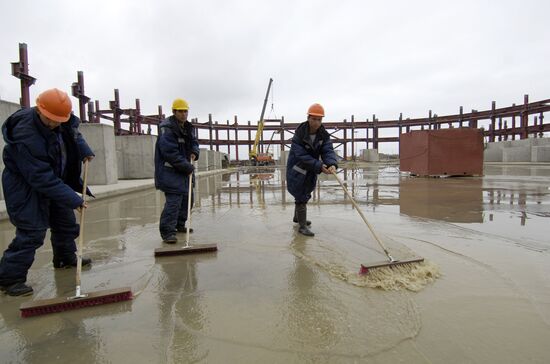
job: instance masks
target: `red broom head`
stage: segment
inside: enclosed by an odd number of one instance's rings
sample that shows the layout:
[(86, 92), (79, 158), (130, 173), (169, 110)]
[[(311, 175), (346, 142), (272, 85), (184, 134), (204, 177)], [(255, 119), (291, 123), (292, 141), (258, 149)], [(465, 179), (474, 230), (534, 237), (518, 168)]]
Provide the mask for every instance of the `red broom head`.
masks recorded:
[(118, 293), (102, 296), (88, 297), (80, 298), (43, 306), (35, 305), (35, 307), (21, 308), (21, 316), (25, 318), (35, 316), (66, 311), (76, 309), (124, 301), (131, 300), (133, 296), (131, 291), (126, 291)]

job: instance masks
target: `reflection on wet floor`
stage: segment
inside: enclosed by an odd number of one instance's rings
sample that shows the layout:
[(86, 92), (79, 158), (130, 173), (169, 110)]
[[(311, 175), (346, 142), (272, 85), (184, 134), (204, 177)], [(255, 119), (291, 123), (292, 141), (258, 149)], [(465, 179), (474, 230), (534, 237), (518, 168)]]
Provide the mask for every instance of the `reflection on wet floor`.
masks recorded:
[[(355, 200), (374, 211), (381, 206), (398, 205), (400, 213), (413, 217), (439, 220), (455, 223), (501, 224), (502, 229), (510, 225), (509, 219), (517, 219), (517, 225), (524, 226), (537, 217), (548, 217), (550, 167), (506, 166), (488, 166), (484, 177), (436, 178), (416, 178), (401, 174), (396, 166), (369, 166), (358, 170), (352, 169), (343, 169), (340, 173)], [(293, 197), (287, 193), (284, 170), (271, 168), (256, 167), (236, 173), (199, 180), (197, 188), (200, 198), (197, 202), (197, 206), (237, 206), (248, 205), (252, 207), (258, 206), (264, 208), (268, 205), (280, 204), (285, 205), (293, 203)], [(320, 175), (319, 182), (310, 204), (350, 203), (331, 176)], [(499, 215), (503, 211), (507, 216), (506, 221)]]
[[(356, 201), (392, 252), (413, 252), (435, 262), (441, 269), (443, 277), (418, 292), (371, 289), (357, 281), (357, 271), (361, 263), (380, 260), (384, 257), (338, 183), (330, 176), (321, 175), (307, 210), (317, 236), (309, 239), (297, 233), (291, 219), (294, 207), (293, 197), (286, 191), (285, 169), (258, 167), (197, 179), (191, 244), (217, 243), (220, 251), (203, 255), (154, 258), (153, 251), (162, 245), (157, 225), (164, 201), (162, 193), (153, 190), (92, 202), (87, 214), (85, 233), (85, 254), (95, 260), (92, 269), (83, 272), (83, 289), (92, 290), (131, 286), (136, 297), (133, 301), (23, 320), (18, 317), (18, 305), (29, 298), (0, 297), (0, 362), (34, 363), (73, 362), (132, 362), (163, 363), (196, 362), (408, 362), (522, 362), (527, 356), (534, 362), (549, 362), (547, 340), (550, 335), (550, 242), (547, 235), (550, 212), (550, 166), (486, 166), (484, 178), (412, 178), (400, 172), (397, 166), (379, 164), (344, 169), (339, 173)], [(74, 287), (74, 270), (53, 270), (49, 242), (39, 250), (28, 278), (37, 299), (68, 295)], [(5, 249), (15, 234), (12, 225), (0, 223), (0, 249)]]

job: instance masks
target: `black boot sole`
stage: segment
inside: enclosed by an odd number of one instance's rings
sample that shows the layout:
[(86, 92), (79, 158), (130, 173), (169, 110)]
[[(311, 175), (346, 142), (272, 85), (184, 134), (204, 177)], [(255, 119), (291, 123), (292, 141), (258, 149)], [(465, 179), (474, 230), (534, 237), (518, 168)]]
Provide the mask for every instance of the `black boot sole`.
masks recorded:
[(303, 235), (306, 236), (312, 237), (316, 235), (308, 229), (307, 231), (302, 231), (302, 229), (299, 229), (298, 232)]
[(7, 291), (4, 291), (5, 294), (14, 297), (20, 297), (29, 296), (33, 294), (33, 290), (22, 293), (11, 293)]
[[(76, 264), (74, 265), (58, 265), (54, 264), (54, 268), (57, 269), (69, 269), (76, 268)], [(92, 266), (92, 261), (86, 263), (82, 263), (82, 268), (88, 268)]]
[(31, 289), (30, 291), (26, 291), (21, 293), (17, 293), (9, 292), (7, 287), (3, 286), (0, 286), (0, 291), (6, 294), (7, 295), (14, 297), (23, 296), (28, 296), (33, 294), (35, 292)]

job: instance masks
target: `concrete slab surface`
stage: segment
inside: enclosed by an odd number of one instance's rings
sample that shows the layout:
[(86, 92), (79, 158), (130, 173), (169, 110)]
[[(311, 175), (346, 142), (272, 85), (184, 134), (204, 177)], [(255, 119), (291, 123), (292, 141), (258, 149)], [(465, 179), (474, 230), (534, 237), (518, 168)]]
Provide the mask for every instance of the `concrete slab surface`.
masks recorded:
[[(361, 263), (377, 262), (385, 258), (363, 221), (332, 176), (322, 176), (307, 209), (315, 236), (310, 238), (298, 234), (292, 218), (295, 203), (286, 190), (284, 169), (256, 168), (198, 178), (195, 204), (191, 220), (193, 244), (218, 244), (217, 253), (154, 258), (154, 249), (162, 247), (157, 225), (165, 198), (152, 188), (94, 201), (87, 210), (85, 230), (85, 254), (94, 260), (93, 266), (82, 274), (84, 292), (130, 286), (136, 296), (130, 301), (25, 319), (19, 317), (19, 305), (26, 301), (67, 295), (74, 290), (74, 270), (54, 270), (51, 263), (52, 253), (49, 239), (38, 251), (27, 281), (36, 290), (33, 296), (21, 298), (0, 295), (0, 362), (11, 363), (207, 363), (470, 363), (550, 363), (550, 238), (550, 165), (485, 165), (485, 177), (463, 178), (411, 178), (394, 166), (379, 164), (358, 164), (340, 173), (365, 215), (390, 251), (399, 256), (410, 253), (424, 257), (435, 274), (420, 281), (410, 276), (384, 282), (357, 275)], [(0, 223), (0, 248), (5, 249), (14, 235), (14, 228), (6, 221)]]

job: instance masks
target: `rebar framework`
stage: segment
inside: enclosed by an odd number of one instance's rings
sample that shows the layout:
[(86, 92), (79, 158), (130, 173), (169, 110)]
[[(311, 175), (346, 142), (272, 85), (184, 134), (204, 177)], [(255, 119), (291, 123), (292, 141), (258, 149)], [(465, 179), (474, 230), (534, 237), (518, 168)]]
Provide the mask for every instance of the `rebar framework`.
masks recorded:
[[(457, 114), (442, 116), (435, 115), (430, 110), (427, 118), (403, 118), (402, 112), (398, 119), (381, 121), (373, 114), (371, 119), (357, 120), (353, 114), (349, 121), (324, 121), (323, 125), (331, 135), (335, 148), (342, 147), (344, 159), (354, 159), (360, 145), (367, 149), (378, 149), (380, 143), (399, 143), (401, 134), (413, 130), (423, 129), (434, 130), (444, 128), (477, 128), (481, 121), (489, 127), (483, 130), (485, 141), (492, 142), (519, 138), (540, 137), (550, 130), (550, 123), (545, 121), (545, 113), (550, 111), (550, 99), (529, 102), (529, 95), (524, 95), (523, 104), (497, 108), (494, 100), (490, 109), (482, 111), (473, 110), (469, 113), (464, 113), (462, 105)], [(99, 123), (103, 121), (113, 124), (115, 135), (129, 135), (158, 134), (158, 125), (165, 117), (160, 104), (156, 115), (142, 115), (139, 98), (135, 100), (135, 107), (122, 108), (118, 89), (114, 89), (114, 100), (109, 101), (108, 108), (101, 109), (98, 100), (91, 102), (84, 92), (84, 75), (82, 71), (77, 71), (77, 81), (71, 85), (73, 95), (79, 99), (79, 107), (80, 117), (83, 122)], [(207, 121), (191, 120), (198, 131), (199, 144), (213, 150), (220, 151), (220, 147), (224, 147), (231, 159), (239, 160), (239, 146), (248, 146), (249, 153), (256, 137), (257, 126), (249, 121), (240, 124), (236, 115), (231, 124), (229, 120), (224, 122), (215, 121), (210, 113)], [(281, 151), (289, 148), (294, 131), (299, 123), (286, 123), (284, 117), (280, 119), (266, 119), (261, 137), (260, 152), (265, 152), (271, 145), (278, 146)], [(30, 107), (29, 88), (36, 80), (28, 74), (27, 44), (20, 44), (20, 61), (12, 64), (12, 74), (21, 80), (21, 107)], [(394, 136), (380, 136), (385, 129), (392, 129)], [(246, 134), (246, 138), (242, 138), (242, 133)]]

